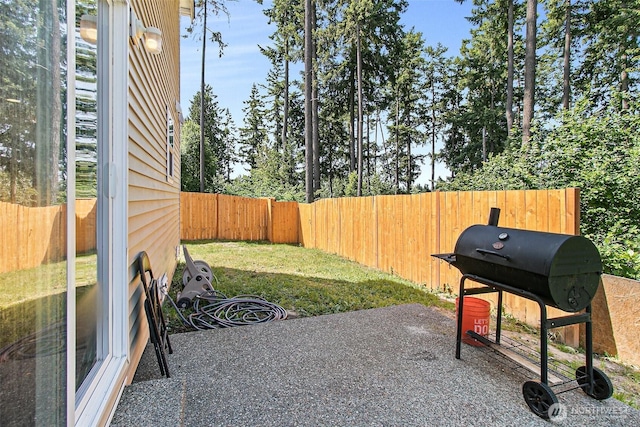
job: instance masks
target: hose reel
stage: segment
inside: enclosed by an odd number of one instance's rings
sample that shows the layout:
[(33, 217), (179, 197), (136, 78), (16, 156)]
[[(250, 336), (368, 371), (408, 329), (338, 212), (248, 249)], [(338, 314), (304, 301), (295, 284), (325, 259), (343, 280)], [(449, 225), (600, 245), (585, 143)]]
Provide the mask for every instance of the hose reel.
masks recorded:
[(194, 261), (191, 257), (186, 246), (182, 246), (186, 262), (185, 268), (183, 272), (183, 290), (177, 294), (177, 306), (182, 309), (186, 309), (191, 307), (194, 299), (209, 291), (215, 291), (212, 285), (213, 275), (211, 268), (205, 261), (200, 260)]

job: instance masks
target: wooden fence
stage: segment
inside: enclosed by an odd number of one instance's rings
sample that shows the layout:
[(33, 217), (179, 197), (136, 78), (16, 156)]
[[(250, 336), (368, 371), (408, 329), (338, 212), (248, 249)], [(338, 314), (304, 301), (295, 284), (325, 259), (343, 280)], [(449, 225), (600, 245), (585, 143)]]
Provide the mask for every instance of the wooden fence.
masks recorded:
[(579, 193), (577, 189), (560, 190), (501, 191), (483, 192), (440, 192), (411, 195), (332, 199), (324, 199), (311, 204), (300, 205), (301, 243), (306, 247), (318, 248), (345, 257), (374, 268), (396, 274), (411, 281), (424, 284), (431, 289), (457, 288), (460, 276), (458, 270), (439, 260), (432, 258), (431, 254), (453, 252), (456, 240), (463, 230), (472, 224), (487, 224), (491, 206), (501, 208), (499, 226), (569, 234), (579, 234)]
[[(300, 205), (300, 242), (306, 247), (337, 254), (362, 264), (397, 275), (432, 290), (458, 292), (460, 272), (443, 261), (433, 258), (431, 254), (453, 252), (458, 236), (470, 225), (487, 223), (491, 206), (501, 208), (499, 226), (568, 234), (579, 234), (579, 189), (560, 190), (495, 191), (481, 192), (439, 192), (410, 195), (331, 199), (324, 199), (313, 203)], [(505, 311), (532, 325), (539, 324), (539, 308), (536, 303), (505, 293), (503, 300)], [(579, 327), (572, 326), (557, 330), (566, 344), (578, 346)], [(548, 316), (558, 316), (564, 313), (550, 307)], [(497, 300), (493, 297), (482, 297), (491, 301), (494, 308)]]
[[(180, 214), (181, 240), (266, 240), (276, 243), (299, 243), (308, 248), (316, 248), (348, 258), (361, 264), (392, 273), (433, 290), (457, 292), (460, 275), (458, 270), (430, 255), (453, 251), (457, 238), (464, 229), (473, 224), (486, 224), (491, 207), (501, 208), (500, 226), (573, 234), (579, 233), (579, 191), (575, 189), (558, 190), (470, 192), (440, 192), (409, 195), (330, 199), (323, 199), (311, 204), (247, 198), (215, 194), (182, 193)], [(0, 202), (0, 272), (30, 268), (48, 262), (63, 260), (66, 252), (66, 206), (30, 208)], [(95, 200), (78, 200), (76, 206), (76, 244), (79, 253), (95, 249)], [(507, 312), (530, 324), (537, 324), (539, 314), (537, 304), (518, 297), (505, 294), (504, 305)], [(563, 332), (565, 342), (575, 345), (578, 339), (578, 327), (568, 327)], [(551, 309), (550, 316), (562, 315), (559, 311)]]
[[(433, 258), (431, 254), (452, 252), (458, 237), (464, 229), (473, 224), (487, 224), (491, 206), (501, 208), (499, 225), (506, 227), (570, 234), (579, 234), (579, 189), (560, 190), (495, 191), (481, 192), (440, 192), (409, 195), (324, 199), (308, 204), (207, 194), (183, 193), (181, 197), (181, 222), (182, 238), (186, 240), (219, 239), (244, 240), (267, 240), (279, 243), (299, 243), (308, 248), (316, 248), (348, 258), (361, 264), (394, 274), (432, 290), (458, 292), (460, 272), (439, 259)], [(505, 293), (503, 301), (506, 312), (533, 325), (539, 322), (539, 309), (536, 303)], [(578, 345), (579, 327), (572, 326), (558, 330), (566, 343)], [(550, 308), (549, 316), (560, 316), (563, 312)], [(489, 300), (496, 304), (495, 297), (483, 297)]]
[[(412, 195), (330, 199), (323, 199), (311, 204), (300, 204), (293, 202), (277, 202), (272, 199), (254, 199), (213, 194), (181, 193), (181, 240), (227, 239), (232, 240), (266, 240), (278, 243), (294, 243), (336, 254), (374, 268), (392, 273), (433, 290), (457, 292), (460, 276), (458, 270), (435, 258), (430, 254), (452, 252), (458, 237), (465, 228), (473, 224), (486, 224), (491, 206), (501, 208), (500, 226), (570, 234), (579, 234), (579, 191), (575, 189), (559, 190), (472, 192), (441, 192)], [(0, 273), (36, 267), (41, 264), (63, 260), (66, 254), (66, 206), (33, 208), (0, 202)], [(79, 253), (91, 251), (96, 248), (96, 199), (76, 200), (76, 248)], [(534, 326), (539, 324), (537, 304), (505, 293), (503, 301), (507, 313)], [(575, 325), (560, 330), (566, 344), (578, 346), (579, 327)], [(595, 299), (593, 307), (611, 311), (617, 316), (626, 319), (625, 310), (619, 310)], [(609, 325), (608, 319), (593, 325), (607, 337), (613, 336), (599, 324)], [(561, 316), (562, 312), (550, 308), (549, 316)], [(486, 297), (494, 303), (496, 298)]]
[(193, 193), (181, 192), (180, 220), (181, 240), (188, 240), (266, 240), (276, 243), (298, 243), (299, 221), (298, 206), (297, 202), (277, 202), (273, 199), (257, 199), (216, 194)]
[[(0, 273), (37, 267), (42, 264), (61, 261), (66, 257), (67, 228), (66, 223), (66, 205), (42, 207), (27, 207), (10, 203), (0, 202)], [(96, 200), (92, 199), (76, 200), (76, 252), (82, 253), (94, 250), (96, 246)]]

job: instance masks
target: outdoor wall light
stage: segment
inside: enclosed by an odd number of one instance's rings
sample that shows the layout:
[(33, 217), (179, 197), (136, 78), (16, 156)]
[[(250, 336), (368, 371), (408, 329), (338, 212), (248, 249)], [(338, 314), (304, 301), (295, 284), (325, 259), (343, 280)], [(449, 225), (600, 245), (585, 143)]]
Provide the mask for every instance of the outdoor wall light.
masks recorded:
[(85, 14), (81, 16), (80, 27), (80, 35), (82, 39), (89, 43), (93, 44), (97, 44), (97, 16), (93, 15)]
[(147, 27), (145, 33), (145, 47), (148, 52), (153, 54), (157, 54), (161, 53), (162, 49), (162, 33), (158, 28), (154, 27)]
[(133, 9), (131, 9), (130, 22), (130, 35), (133, 39), (133, 43), (137, 45), (144, 35), (144, 46), (147, 51), (152, 54), (159, 54), (162, 50), (162, 34), (161, 30), (155, 27), (145, 27), (140, 19), (138, 19)]

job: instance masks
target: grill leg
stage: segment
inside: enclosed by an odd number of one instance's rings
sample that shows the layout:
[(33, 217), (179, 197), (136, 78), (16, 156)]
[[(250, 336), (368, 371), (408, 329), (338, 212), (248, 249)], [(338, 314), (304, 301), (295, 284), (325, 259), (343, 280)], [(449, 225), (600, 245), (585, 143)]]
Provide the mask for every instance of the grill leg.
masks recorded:
[[(593, 360), (592, 327), (591, 316), (585, 324), (585, 336), (586, 344), (585, 342), (586, 352), (586, 373), (588, 377), (589, 385), (587, 394), (593, 394), (594, 383)], [(586, 307), (586, 311), (590, 316), (591, 312), (591, 303)]]
[(462, 331), (463, 313), (464, 291), (464, 283), (467, 278), (463, 275), (460, 281), (459, 294), (458, 299), (457, 322), (456, 348), (456, 352), (455, 356), (457, 360), (461, 358), (461, 351)]
[(540, 346), (541, 382), (548, 385), (548, 335), (547, 316), (546, 307), (544, 303), (538, 299), (537, 301), (540, 307), (540, 320), (541, 324), (540, 331)]
[(502, 303), (503, 291), (499, 289), (498, 294), (498, 302), (496, 322), (496, 330), (495, 343), (500, 344), (501, 335), (501, 331), (502, 309)]

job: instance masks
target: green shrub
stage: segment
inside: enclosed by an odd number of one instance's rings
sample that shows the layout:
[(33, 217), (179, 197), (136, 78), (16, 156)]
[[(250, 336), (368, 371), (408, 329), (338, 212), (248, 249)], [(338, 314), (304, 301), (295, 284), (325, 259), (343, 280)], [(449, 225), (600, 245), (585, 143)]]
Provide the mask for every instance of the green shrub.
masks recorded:
[(529, 146), (509, 149), (485, 162), (482, 168), (472, 173), (458, 174), (455, 179), (438, 187), (444, 190), (544, 189), (574, 187), (580, 188), (581, 218), (581, 233), (591, 239), (600, 250), (606, 273), (636, 279), (640, 278), (640, 158), (640, 112), (636, 109), (622, 110), (611, 108), (598, 110), (586, 102), (580, 102), (576, 107), (560, 116), (555, 127), (535, 134)]

